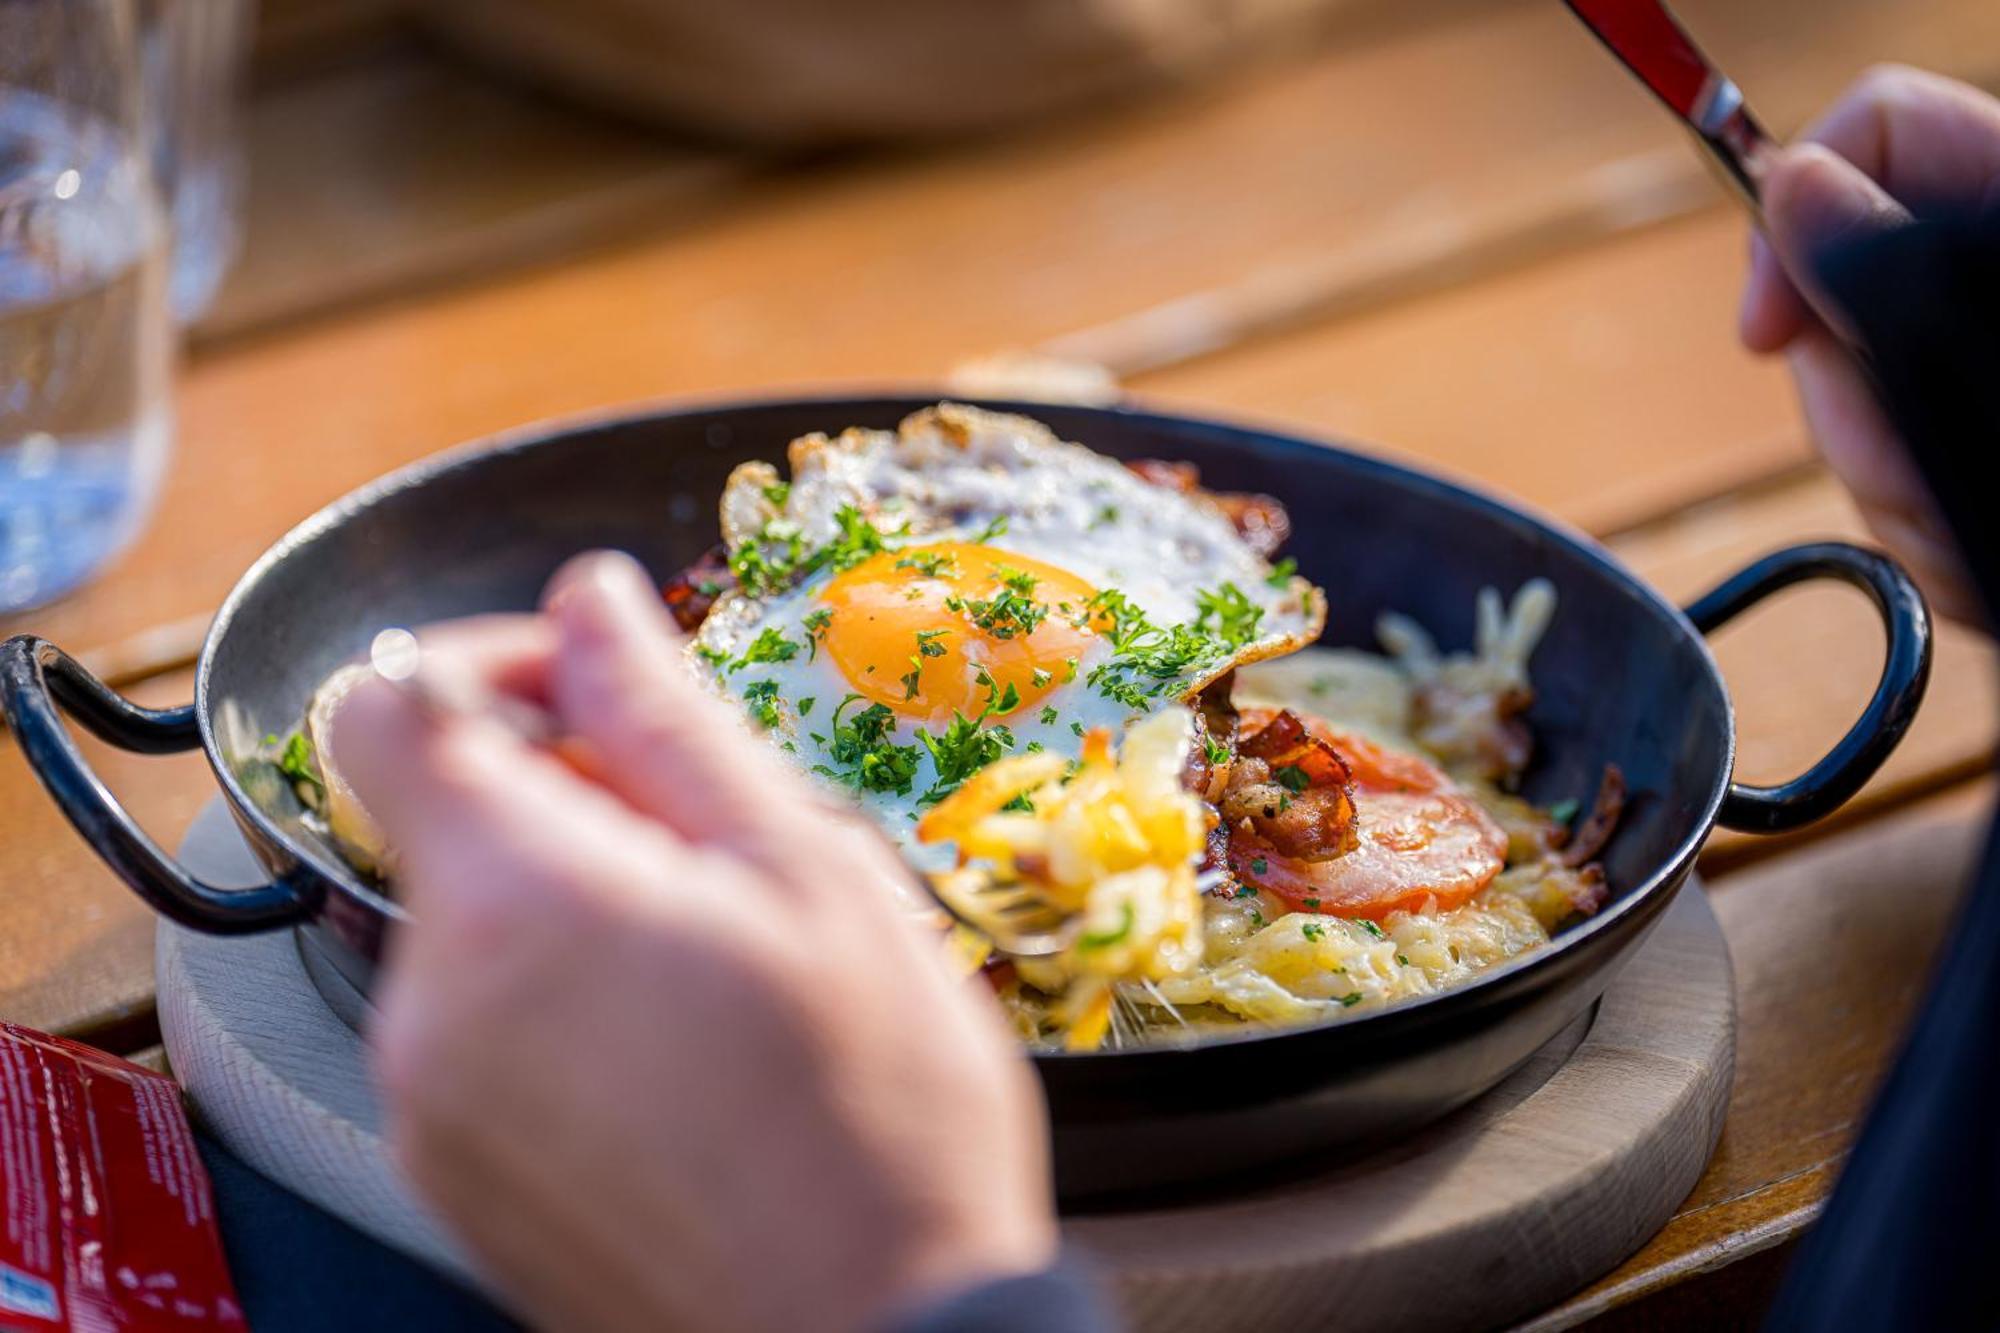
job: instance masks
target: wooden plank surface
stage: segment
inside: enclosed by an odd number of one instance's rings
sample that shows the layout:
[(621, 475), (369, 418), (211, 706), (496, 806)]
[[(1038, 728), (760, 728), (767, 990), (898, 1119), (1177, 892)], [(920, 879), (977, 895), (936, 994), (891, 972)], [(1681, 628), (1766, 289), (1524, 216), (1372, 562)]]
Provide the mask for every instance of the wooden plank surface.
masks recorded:
[(1657, 1237), (1620, 1269), (1528, 1326), (1540, 1333), (1566, 1328), (1791, 1239), (1816, 1214), (1927, 982), (1928, 963), (1948, 928), (1985, 831), (1994, 796), (1992, 784), (1981, 784), (1890, 822), (1874, 824), (1771, 863), (1711, 881), (1711, 897), (1729, 940), (1737, 975), (1739, 1016), (1736, 1080), (1730, 1110), (1716, 1155), (1692, 1195)]
[[(1595, 183), (1626, 223), (1651, 214), (1652, 161), (1697, 171), (1666, 124), (1554, 6), (1504, 5), (1320, 56), (1284, 73), (1228, 82), (1208, 92), (961, 150), (831, 165), (762, 184), (698, 222), (575, 262), (246, 341), (192, 364), (181, 393), (179, 454), (157, 522), (122, 566), (84, 593), (25, 622), (76, 648), (95, 648), (209, 609), (257, 551), (310, 509), (386, 468), (447, 445), (537, 418), (660, 394), (745, 390), (786, 382), (938, 376), (960, 358), (1084, 330), (1242, 279), (1253, 283), (1425, 228), (1483, 246), (1477, 211)], [(1671, 447), (1627, 453), (1592, 486), (1535, 460), (1564, 441), (1556, 402), (1506, 403), (1507, 421), (1548, 420), (1544, 431), (1436, 430), (1422, 442), (1426, 456), (1591, 521), (1622, 521), (1737, 480), (1746, 450), (1774, 447), (1689, 429)], [(1896, 51), (1962, 67), (1980, 65), (1999, 16), (1966, 0), (1901, 0), (1894, 23), (1881, 0), (1816, 5), (1809, 47), (1770, 42), (1803, 0), (1746, 9), (1708, 3), (1699, 17), (1753, 69), (1769, 64), (1779, 109), (1831, 94), (1868, 52)], [(1651, 311), (1600, 298), (1594, 306), (1607, 347), (1629, 338), (1635, 359), (1680, 347), (1650, 325)], [(1506, 291), (1490, 310), (1483, 349), (1505, 348), (1535, 316), (1536, 291)], [(312, 240), (289, 264), (317, 269), (342, 258), (337, 236), (306, 221), (261, 231)], [(1402, 401), (1476, 395), (1439, 379), (1404, 342)], [(1451, 86), (1453, 96), (1420, 101), (1383, 133), (1380, 112), (1424, 86)], [(396, 101), (355, 96), (356, 113), (382, 137)], [(385, 196), (421, 163), (387, 154), (399, 174), (361, 180)], [(366, 264), (387, 243), (372, 232), (353, 247)], [(1555, 304), (1573, 317), (1588, 287)], [(366, 199), (340, 205), (353, 218), (370, 216)], [(1588, 513), (1600, 489), (1617, 502)], [(437, 205), (446, 219), (476, 207)]]

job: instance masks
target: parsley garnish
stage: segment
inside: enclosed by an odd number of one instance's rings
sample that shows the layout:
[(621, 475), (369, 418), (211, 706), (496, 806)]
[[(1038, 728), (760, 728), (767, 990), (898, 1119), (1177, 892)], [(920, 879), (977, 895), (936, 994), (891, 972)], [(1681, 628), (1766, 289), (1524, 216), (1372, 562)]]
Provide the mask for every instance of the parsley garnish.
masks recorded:
[(1572, 821), (1580, 809), (1580, 802), (1573, 797), (1557, 803), (1549, 808), (1548, 814), (1551, 819), (1557, 823), (1566, 825)]
[(801, 622), (807, 632), (809, 656), (809, 662), (816, 660), (817, 649), (829, 626), (833, 613), (831, 608), (822, 607), (806, 615)]
[(1301, 793), (1310, 786), (1310, 778), (1304, 769), (1295, 765), (1284, 765), (1276, 769), (1273, 775), (1279, 783), (1293, 793)]
[(1385, 934), (1377, 924), (1372, 921), (1364, 919), (1360, 919), (1355, 922), (1364, 932), (1377, 939), (1385, 939)]
[(728, 667), (732, 672), (753, 664), (782, 662), (790, 660), (799, 650), (799, 645), (789, 639), (778, 628), (771, 626), (764, 629), (742, 654)]
[(1051, 673), (1041, 668), (1035, 668), (1031, 674), (1031, 682), (1034, 688), (1041, 688), (1049, 684), (1053, 677)]
[(797, 710), (801, 718), (809, 716), (816, 702), (816, 697), (808, 696), (799, 700), (797, 704)]
[(1258, 857), (1253, 860), (1250, 867), (1253, 874), (1260, 877), (1266, 874), (1268, 870), (1268, 862), (1266, 858)]
[(1104, 524), (1117, 523), (1120, 513), (1118, 506), (1106, 503), (1100, 507), (1088, 526), (1091, 531)]
[(1395, 959), (1398, 964), (1406, 966), (1410, 965), (1410, 960), (1403, 954), (1399, 952), (1395, 955)]
[[(1003, 589), (991, 599), (960, 600), (960, 605), (952, 608), (966, 610), (975, 625), (995, 638), (1005, 640), (1021, 635), (1030, 635), (1051, 613), (1047, 604), (1034, 601), (1017, 586), (1003, 581)], [(1034, 581), (1032, 576), (1022, 575), (1031, 590)]]
[(1345, 1007), (1351, 1007), (1360, 1002), (1364, 997), (1362, 993), (1357, 991), (1337, 997), (1340, 1003)]
[(1301, 931), (1304, 938), (1309, 941), (1318, 942), (1325, 937), (1325, 927), (1317, 922), (1302, 923)]
[(782, 590), (826, 567), (844, 571), (885, 548), (885, 535), (853, 505), (843, 505), (834, 515), (837, 528), (834, 538), (809, 552), (797, 524), (783, 519), (770, 520), (756, 537), (741, 544), (729, 555), (729, 567), (746, 593), (754, 596)]
[(917, 570), (924, 578), (956, 578), (961, 571), (955, 559), (950, 553), (926, 551), (920, 551), (898, 558), (894, 567), (898, 569), (909, 568)]
[(1045, 705), (1041, 711), (1039, 716), (1042, 723), (1046, 725), (1052, 724), (1058, 720), (1060, 714), (1054, 705)]
[(1135, 923), (1135, 909), (1130, 901), (1120, 902), (1120, 925), (1113, 930), (1096, 932), (1086, 931), (1078, 936), (1075, 947), (1079, 950), (1096, 950), (1110, 947), (1123, 941), (1130, 935)]
[(1280, 589), (1286, 588), (1297, 569), (1296, 558), (1286, 557), (1275, 563), (1271, 572), (1264, 581), (1269, 586)]
[(1215, 589), (1198, 591), (1196, 597), (1198, 612), (1194, 625), (1197, 629), (1208, 630), (1211, 619), (1215, 621), (1214, 632), (1230, 650), (1240, 647), (1255, 639), (1264, 610), (1253, 602), (1233, 583), (1225, 581)]
[(913, 669), (899, 679), (905, 687), (905, 700), (913, 699), (917, 696), (923, 659), (942, 657), (948, 650), (937, 640), (949, 631), (945, 629), (935, 629), (915, 632), (917, 652), (908, 659)]
[(787, 503), (791, 489), (790, 484), (782, 481), (769, 484), (762, 488), (762, 494), (773, 506), (782, 509)]
[(993, 575), (1005, 588), (1025, 596), (1032, 594), (1039, 581), (1037, 576), (1010, 566), (995, 564), (992, 570)]
[(276, 762), (279, 772), (295, 783), (303, 783), (324, 792), (324, 783), (318, 771), (313, 745), (303, 730), (292, 732), (287, 738)]
[(695, 648), (696, 654), (712, 666), (720, 669), (728, 662), (728, 653), (705, 643), (696, 643)]
[(917, 738), (932, 757), (938, 779), (919, 799), (921, 804), (939, 801), (956, 789), (975, 772), (1001, 757), (1015, 743), (1011, 731), (1004, 726), (982, 727), (979, 719), (969, 719), (961, 713), (954, 713), (954, 719), (942, 734), (934, 737), (920, 728)]
[(775, 728), (782, 718), (778, 702), (778, 682), (768, 679), (753, 682), (743, 688), (742, 697), (751, 715), (766, 729)]
[(894, 713), (882, 703), (871, 704), (854, 715), (850, 721), (842, 721), (847, 709), (863, 697), (850, 693), (833, 713), (832, 739), (827, 748), (837, 768), (819, 764), (814, 771), (857, 790), (872, 790), (906, 794), (911, 790), (921, 751), (917, 745), (900, 745), (893, 742)]
[(1209, 764), (1218, 766), (1228, 761), (1231, 754), (1229, 747), (1212, 735), (1204, 734), (1203, 741), (1205, 756)]
[(1007, 532), (1009, 524), (1008, 515), (1002, 514), (994, 516), (972, 539), (973, 544), (983, 544)]

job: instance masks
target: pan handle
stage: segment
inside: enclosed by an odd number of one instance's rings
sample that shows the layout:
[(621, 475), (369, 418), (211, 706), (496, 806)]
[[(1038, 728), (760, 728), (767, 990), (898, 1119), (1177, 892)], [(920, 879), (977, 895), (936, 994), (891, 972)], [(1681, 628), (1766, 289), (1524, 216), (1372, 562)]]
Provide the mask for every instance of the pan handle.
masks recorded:
[(280, 881), (251, 889), (224, 889), (201, 882), (168, 856), (144, 833), (92, 770), (61, 719), (64, 710), (100, 738), (123, 749), (147, 755), (186, 751), (201, 744), (194, 705), (158, 710), (140, 707), (110, 689), (52, 643), (24, 634), (0, 644), (0, 707), (33, 772), (75, 828), (129, 887), (160, 913), (180, 923), (209, 933), (232, 934), (259, 931), (299, 922), (311, 915), (312, 901)]
[(1869, 595), (1883, 622), (1887, 641), (1884, 667), (1877, 687), (1858, 720), (1822, 759), (1797, 778), (1769, 788), (1731, 782), (1719, 815), (1720, 824), (1741, 831), (1775, 834), (1822, 818), (1852, 797), (1889, 756), (1911, 724), (1926, 689), (1932, 657), (1932, 630), (1928, 608), (1913, 581), (1895, 562), (1877, 552), (1837, 541), (1788, 547), (1766, 556), (1731, 577), (1686, 608), (1685, 614), (1705, 635), (1777, 591), (1808, 579), (1827, 578), (1849, 583)]

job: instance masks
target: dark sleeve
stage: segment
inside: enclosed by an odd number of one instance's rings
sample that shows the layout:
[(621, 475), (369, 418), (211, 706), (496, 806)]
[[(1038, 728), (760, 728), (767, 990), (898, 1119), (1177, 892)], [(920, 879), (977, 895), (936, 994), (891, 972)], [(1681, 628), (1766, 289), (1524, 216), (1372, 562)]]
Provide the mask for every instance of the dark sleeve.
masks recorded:
[[(1766, 1327), (1785, 1330), (1991, 1327), (1993, 1270), (2000, 1248), (2000, 981), (2000, 844), (1990, 832), (1977, 876), (1943, 949), (1932, 986), (1821, 1220), (1807, 1236)], [(1881, 398), (1954, 531), (1965, 564), (1991, 615), (2000, 597), (2000, 522), (1995, 522), (1995, 455), (2000, 452), (2000, 207), (1948, 218), (1930, 218), (1888, 234), (1847, 244), (1824, 256), (1819, 268), (1866, 345)]]
[(1088, 1272), (1071, 1260), (1038, 1273), (1002, 1279), (977, 1286), (893, 1323), (885, 1333), (1116, 1333), (1124, 1327)]

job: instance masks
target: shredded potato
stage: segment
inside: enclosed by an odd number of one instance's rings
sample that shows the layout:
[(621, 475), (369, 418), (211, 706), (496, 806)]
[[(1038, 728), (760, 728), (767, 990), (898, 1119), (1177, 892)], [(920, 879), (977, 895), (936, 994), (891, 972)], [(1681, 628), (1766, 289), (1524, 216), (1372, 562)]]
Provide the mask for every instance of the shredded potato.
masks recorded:
[(1291, 707), (1350, 726), (1388, 749), (1444, 761), (1470, 796), (1506, 834), (1506, 868), (1461, 906), (1440, 911), (1436, 899), (1375, 921), (1293, 909), (1265, 889), (1198, 879), (1197, 867), (1214, 813), (1182, 788), (1182, 768), (1194, 735), (1191, 716), (1177, 709), (1135, 725), (1115, 758), (1107, 736), (1093, 732), (1074, 771), (1043, 753), (997, 761), (925, 818), (923, 840), (957, 842), (960, 874), (1032, 892), (1067, 915), (1070, 945), (1054, 958), (1014, 960), (999, 986), (1002, 1002), (1028, 1040), (1079, 1049), (1256, 1024), (1286, 1026), (1328, 1021), (1460, 986), (1487, 969), (1542, 948), (1562, 925), (1601, 906), (1607, 893), (1598, 868), (1565, 866), (1563, 824), (1507, 790), (1523, 760), (1519, 714), (1531, 697), (1526, 664), (1553, 610), (1553, 591), (1540, 582), (1525, 586), (1508, 609), (1491, 589), (1480, 596), (1475, 652), (1448, 657), (1415, 625), (1390, 616), (1381, 625), (1389, 659), (1343, 650), (1311, 650), (1240, 672), (1237, 701)]

